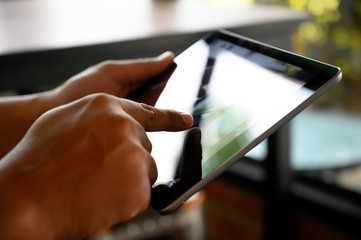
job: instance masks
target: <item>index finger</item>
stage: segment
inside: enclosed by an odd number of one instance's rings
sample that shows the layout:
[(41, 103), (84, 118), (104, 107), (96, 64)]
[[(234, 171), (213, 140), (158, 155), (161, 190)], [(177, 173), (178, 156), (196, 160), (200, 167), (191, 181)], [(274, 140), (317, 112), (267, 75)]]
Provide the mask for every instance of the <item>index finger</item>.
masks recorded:
[(193, 125), (193, 118), (190, 114), (168, 109), (159, 109), (143, 103), (138, 103), (128, 100), (126, 100), (122, 106), (124, 110), (143, 126), (146, 131), (180, 131), (185, 130), (189, 128)]

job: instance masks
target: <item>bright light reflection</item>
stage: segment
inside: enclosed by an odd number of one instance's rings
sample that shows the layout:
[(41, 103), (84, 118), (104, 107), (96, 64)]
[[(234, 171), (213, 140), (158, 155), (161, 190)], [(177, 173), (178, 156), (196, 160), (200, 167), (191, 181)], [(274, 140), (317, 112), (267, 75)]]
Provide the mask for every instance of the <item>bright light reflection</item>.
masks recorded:
[[(235, 138), (226, 138), (220, 141), (219, 137), (224, 138), (224, 135), (219, 136), (220, 128), (227, 127), (229, 133), (236, 130), (238, 135), (247, 130), (253, 125), (261, 120), (267, 119), (273, 114), (274, 108), (283, 108), (285, 100), (291, 98), (304, 84), (295, 80), (287, 79), (243, 58), (241, 58), (228, 51), (222, 51), (218, 54), (209, 87), (209, 100), (211, 109), (215, 109), (228, 108), (232, 115), (228, 117), (227, 126), (222, 126), (219, 122), (220, 116), (215, 113), (211, 114), (213, 116), (203, 118), (201, 126), (203, 130), (202, 135), (204, 140), (204, 144), (210, 148), (204, 148), (204, 159), (210, 157), (223, 147)], [(228, 118), (234, 118), (233, 122)]]
[[(194, 96), (196, 96), (199, 88), (199, 80), (202, 76), (204, 67), (208, 58), (209, 48), (207, 44), (201, 41), (196, 46), (192, 46), (188, 51), (193, 51), (193, 57), (191, 58), (181, 55), (177, 57), (177, 62), (181, 62), (183, 64), (178, 66), (176, 70), (167, 84), (167, 91), (163, 92), (157, 102), (156, 107), (161, 108), (175, 109), (179, 111), (191, 113), (193, 109), (194, 100)], [(179, 146), (183, 145), (184, 132), (168, 133), (160, 132), (147, 133), (151, 141), (155, 145), (163, 147), (154, 147), (152, 153), (157, 164), (158, 172), (158, 176), (157, 183), (169, 181), (174, 176), (174, 172), (169, 171), (169, 169), (175, 169), (177, 163), (175, 153), (179, 151)]]
[[(159, 98), (156, 107), (161, 108), (167, 108), (190, 113), (194, 110), (203, 113), (201, 122), (202, 136), (203, 159), (202, 166), (203, 176), (213, 169), (218, 163), (213, 160), (206, 161), (219, 153), (218, 151), (246, 131), (245, 145), (249, 143), (276, 123), (296, 106), (303, 102), (311, 94), (311, 90), (306, 90), (302, 87), (304, 83), (278, 74), (258, 65), (259, 64), (281, 71), (286, 71), (285, 64), (279, 61), (245, 49), (241, 47), (234, 49), (239, 55), (232, 53), (220, 42), (215, 42), (211, 52), (209, 46), (204, 42), (198, 42), (185, 54), (179, 56), (176, 61), (180, 63), (168, 83), (166, 89)], [(157, 132), (148, 134), (154, 146), (152, 154), (156, 161), (159, 173), (157, 183), (168, 182), (174, 176), (179, 152), (179, 147), (183, 145), (184, 132), (172, 133)], [(198, 94), (207, 61), (209, 57), (216, 59), (209, 85), (204, 85), (208, 93), (207, 97), (194, 108), (195, 98)], [(193, 52), (190, 58), (189, 52)], [(232, 156), (234, 150), (230, 150)], [(258, 64), (251, 62), (255, 60)], [(242, 143), (239, 147), (244, 147)]]

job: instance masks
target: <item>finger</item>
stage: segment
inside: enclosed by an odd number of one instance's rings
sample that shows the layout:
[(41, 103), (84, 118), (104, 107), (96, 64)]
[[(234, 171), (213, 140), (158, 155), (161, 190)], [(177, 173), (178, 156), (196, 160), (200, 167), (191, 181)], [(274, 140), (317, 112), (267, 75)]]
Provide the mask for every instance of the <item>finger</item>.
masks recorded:
[(152, 144), (143, 128), (141, 128), (143, 129), (139, 131), (138, 136), (140, 136), (141, 143), (145, 150), (150, 153), (152, 152)]
[(153, 77), (163, 72), (166, 68), (170, 66), (174, 59), (174, 54), (171, 52), (166, 52), (154, 58), (145, 58), (132, 61), (129, 62), (129, 67), (127, 70), (128, 77), (132, 79), (147, 79), (151, 77)]
[(154, 106), (159, 97), (166, 85), (168, 81), (168, 80), (173, 73), (176, 68), (177, 65), (173, 62), (166, 70), (154, 77), (149, 79), (137, 89), (129, 94), (126, 98), (137, 102), (147, 103), (146, 104)]
[(124, 110), (129, 114), (137, 121), (141, 124), (146, 131), (179, 131), (187, 129), (191, 127), (193, 123), (193, 117), (189, 114), (167, 109), (159, 109), (143, 103), (137, 103), (132, 101), (126, 100), (120, 101)]
[[(174, 59), (174, 54), (171, 52), (166, 52), (155, 58), (146, 58), (134, 60), (128, 60), (112, 61), (108, 61), (106, 68), (107, 75), (112, 78), (119, 81), (122, 85), (128, 87), (128, 93), (133, 91), (137, 89), (141, 84), (150, 78), (154, 77), (160, 74), (168, 68), (172, 63)], [(126, 79), (126, 83), (124, 82)]]
[(149, 161), (149, 169), (148, 167), (149, 174), (148, 172), (149, 176), (150, 183), (152, 186), (155, 182), (157, 178), (158, 174), (156, 164), (154, 159), (151, 155)]
[(201, 134), (201, 130), (198, 128), (192, 128), (188, 133), (185, 139), (181, 159), (179, 172), (179, 176), (180, 180), (189, 184), (193, 184), (197, 182), (201, 179), (202, 175), (202, 170), (201, 165), (202, 157)]
[(167, 109), (159, 109), (146, 104), (140, 104), (141, 111), (137, 111), (135, 114), (137, 115), (136, 118), (145, 129), (147, 131), (178, 131), (187, 129), (191, 127), (193, 123), (193, 117), (189, 114)]

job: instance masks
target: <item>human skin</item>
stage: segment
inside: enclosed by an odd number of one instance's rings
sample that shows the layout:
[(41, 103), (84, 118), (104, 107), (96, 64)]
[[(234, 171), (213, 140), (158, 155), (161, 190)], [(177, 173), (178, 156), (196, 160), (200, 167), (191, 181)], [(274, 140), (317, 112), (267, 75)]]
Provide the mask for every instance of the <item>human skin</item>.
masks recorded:
[[(65, 83), (53, 90), (24, 96), (4, 97), (0, 99), (0, 159), (9, 152), (21, 139), (35, 120), (44, 113), (53, 108), (76, 100), (93, 93), (106, 93), (117, 97), (124, 98), (143, 85), (146, 81), (162, 72), (172, 63), (174, 56), (172, 52), (167, 52), (155, 58), (148, 58), (133, 60), (109, 60), (98, 64), (89, 68), (67, 80)], [(150, 105), (145, 95), (141, 101)]]
[[(80, 239), (111, 225), (128, 220), (146, 209), (150, 203), (151, 187), (157, 177), (157, 169), (151, 154), (151, 145), (145, 131), (178, 131), (188, 129), (192, 124), (192, 117), (187, 114), (165, 109), (157, 109), (144, 103), (138, 103), (124, 98), (134, 91), (148, 79), (162, 72), (172, 61), (173, 55), (167, 54), (159, 58), (138, 60), (129, 62), (107, 62), (91, 68), (71, 79), (55, 90), (21, 99), (8, 99), (8, 104), (14, 103), (17, 108), (33, 106), (29, 102), (38, 104), (36, 110), (26, 109), (24, 113), (10, 112), (9, 117), (15, 116), (9, 129), (1, 130), (5, 135), (10, 133), (10, 129), (16, 129), (16, 119), (20, 120), (19, 115), (26, 118), (26, 124), (17, 123), (22, 131), (17, 131), (17, 137), (1, 151), (7, 152), (0, 162), (0, 239)], [(9, 106), (2, 102), (0, 112)]]

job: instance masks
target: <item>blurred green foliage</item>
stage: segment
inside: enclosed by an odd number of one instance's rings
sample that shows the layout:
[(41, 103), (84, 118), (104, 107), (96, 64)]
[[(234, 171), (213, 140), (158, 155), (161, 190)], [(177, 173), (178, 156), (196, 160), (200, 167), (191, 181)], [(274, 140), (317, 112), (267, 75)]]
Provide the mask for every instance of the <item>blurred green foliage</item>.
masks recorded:
[(343, 80), (320, 98), (314, 105), (329, 107), (335, 107), (358, 112), (361, 112), (361, 0), (262, 0), (200, 0), (220, 6), (227, 7), (257, 4), (258, 3), (271, 5), (278, 5), (290, 7), (298, 11), (308, 12), (310, 20), (300, 24), (293, 34), (292, 40), (293, 51), (299, 54), (319, 60), (340, 67), (343, 72)]
[(310, 20), (301, 24), (294, 33), (292, 37), (292, 44), (295, 52), (313, 58), (338, 66), (343, 70), (343, 80), (320, 99), (316, 104), (329, 107), (337, 107), (354, 111), (361, 112), (361, 1), (359, 0), (274, 0), (257, 0), (255, 2), (288, 6), (294, 9), (308, 12), (310, 16)]

